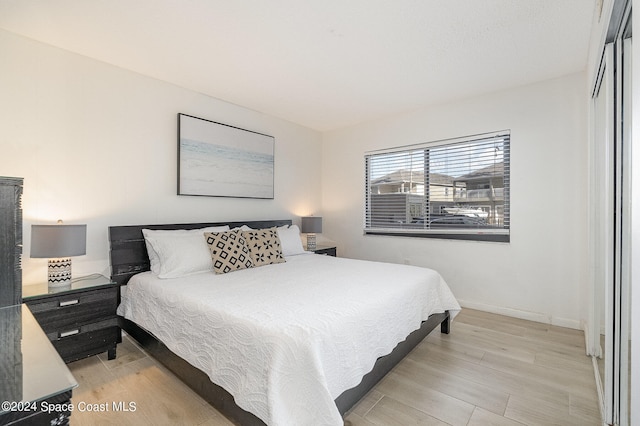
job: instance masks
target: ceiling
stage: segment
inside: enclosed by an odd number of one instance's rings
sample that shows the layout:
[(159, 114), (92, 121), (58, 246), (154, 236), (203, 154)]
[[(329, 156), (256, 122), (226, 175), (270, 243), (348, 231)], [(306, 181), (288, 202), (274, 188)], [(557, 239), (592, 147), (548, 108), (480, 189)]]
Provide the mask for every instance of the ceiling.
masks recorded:
[(442, 103), (575, 73), (585, 69), (595, 0), (206, 0), (0, 0), (0, 28), (223, 100), (321, 131), (326, 131)]

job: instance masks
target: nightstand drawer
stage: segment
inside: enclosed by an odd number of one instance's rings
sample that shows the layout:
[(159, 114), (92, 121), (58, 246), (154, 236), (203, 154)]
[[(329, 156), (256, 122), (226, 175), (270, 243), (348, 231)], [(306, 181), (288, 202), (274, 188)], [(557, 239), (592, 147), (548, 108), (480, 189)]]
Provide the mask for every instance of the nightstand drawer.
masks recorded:
[(117, 325), (117, 320), (114, 319), (112, 325), (105, 328), (96, 329), (90, 326), (88, 331), (80, 327), (77, 333), (73, 330), (68, 330), (67, 333), (74, 333), (61, 337), (51, 339), (53, 345), (65, 362), (72, 362), (104, 351), (106, 347), (115, 346), (114, 342), (116, 342), (119, 338), (120, 329)]
[(40, 301), (27, 302), (34, 316), (47, 334), (63, 329), (81, 325), (85, 323), (98, 321), (102, 319), (115, 318), (115, 312), (117, 308), (117, 288), (111, 288), (64, 295), (45, 299)]
[(62, 326), (52, 331), (46, 332), (47, 337), (52, 341), (65, 340), (70, 341), (70, 337), (77, 336), (101, 329), (118, 326), (118, 319), (115, 317), (91, 323), (80, 325), (73, 324)]

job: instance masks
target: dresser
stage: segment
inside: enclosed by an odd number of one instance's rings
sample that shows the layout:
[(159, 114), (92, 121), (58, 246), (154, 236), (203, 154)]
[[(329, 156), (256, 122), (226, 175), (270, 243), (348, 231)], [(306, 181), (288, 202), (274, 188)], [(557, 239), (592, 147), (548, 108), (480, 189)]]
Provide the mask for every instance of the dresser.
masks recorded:
[(2, 376), (0, 383), (0, 425), (22, 425), (31, 426), (68, 425), (73, 408), (71, 401), (72, 391), (78, 384), (45, 335), (26, 305), (15, 305), (0, 308), (0, 349), (0, 372)]
[(71, 401), (72, 391), (78, 384), (26, 305), (21, 304), (22, 292), (22, 275), (21, 266), (22, 244), (22, 222), (21, 199), (23, 187), (22, 178), (12, 178), (0, 177), (0, 425), (68, 425), (72, 409)]
[(70, 286), (49, 289), (46, 283), (25, 286), (23, 290), (23, 299), (64, 361), (71, 362), (104, 352), (108, 352), (108, 359), (114, 359), (116, 355), (116, 346), (121, 338), (116, 311), (118, 302), (119, 287), (107, 277), (97, 274), (84, 278), (74, 279)]
[(21, 199), (23, 188), (23, 178), (0, 177), (0, 307), (17, 305), (21, 303), (22, 272), (21, 267), (22, 241), (22, 218)]

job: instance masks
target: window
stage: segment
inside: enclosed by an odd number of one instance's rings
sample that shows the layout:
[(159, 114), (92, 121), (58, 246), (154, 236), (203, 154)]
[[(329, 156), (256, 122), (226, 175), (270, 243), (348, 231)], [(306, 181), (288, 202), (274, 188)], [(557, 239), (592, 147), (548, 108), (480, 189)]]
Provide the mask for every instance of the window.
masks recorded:
[(366, 182), (365, 205), (365, 234), (373, 234), (462, 239), (509, 242), (509, 218), (510, 131), (494, 133), (434, 142), (366, 153), (365, 158)]

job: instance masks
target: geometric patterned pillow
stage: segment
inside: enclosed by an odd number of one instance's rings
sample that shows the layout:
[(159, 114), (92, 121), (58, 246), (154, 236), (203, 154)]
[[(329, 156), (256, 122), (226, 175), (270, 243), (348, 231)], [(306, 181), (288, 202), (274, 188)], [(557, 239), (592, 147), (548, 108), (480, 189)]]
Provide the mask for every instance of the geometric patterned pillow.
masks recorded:
[(229, 231), (225, 232), (204, 233), (205, 239), (211, 253), (214, 271), (218, 274), (222, 274), (234, 271), (253, 267), (253, 263), (245, 239), (240, 231)]
[(260, 266), (285, 262), (276, 226), (268, 229), (244, 231), (242, 233), (247, 243), (254, 266)]

